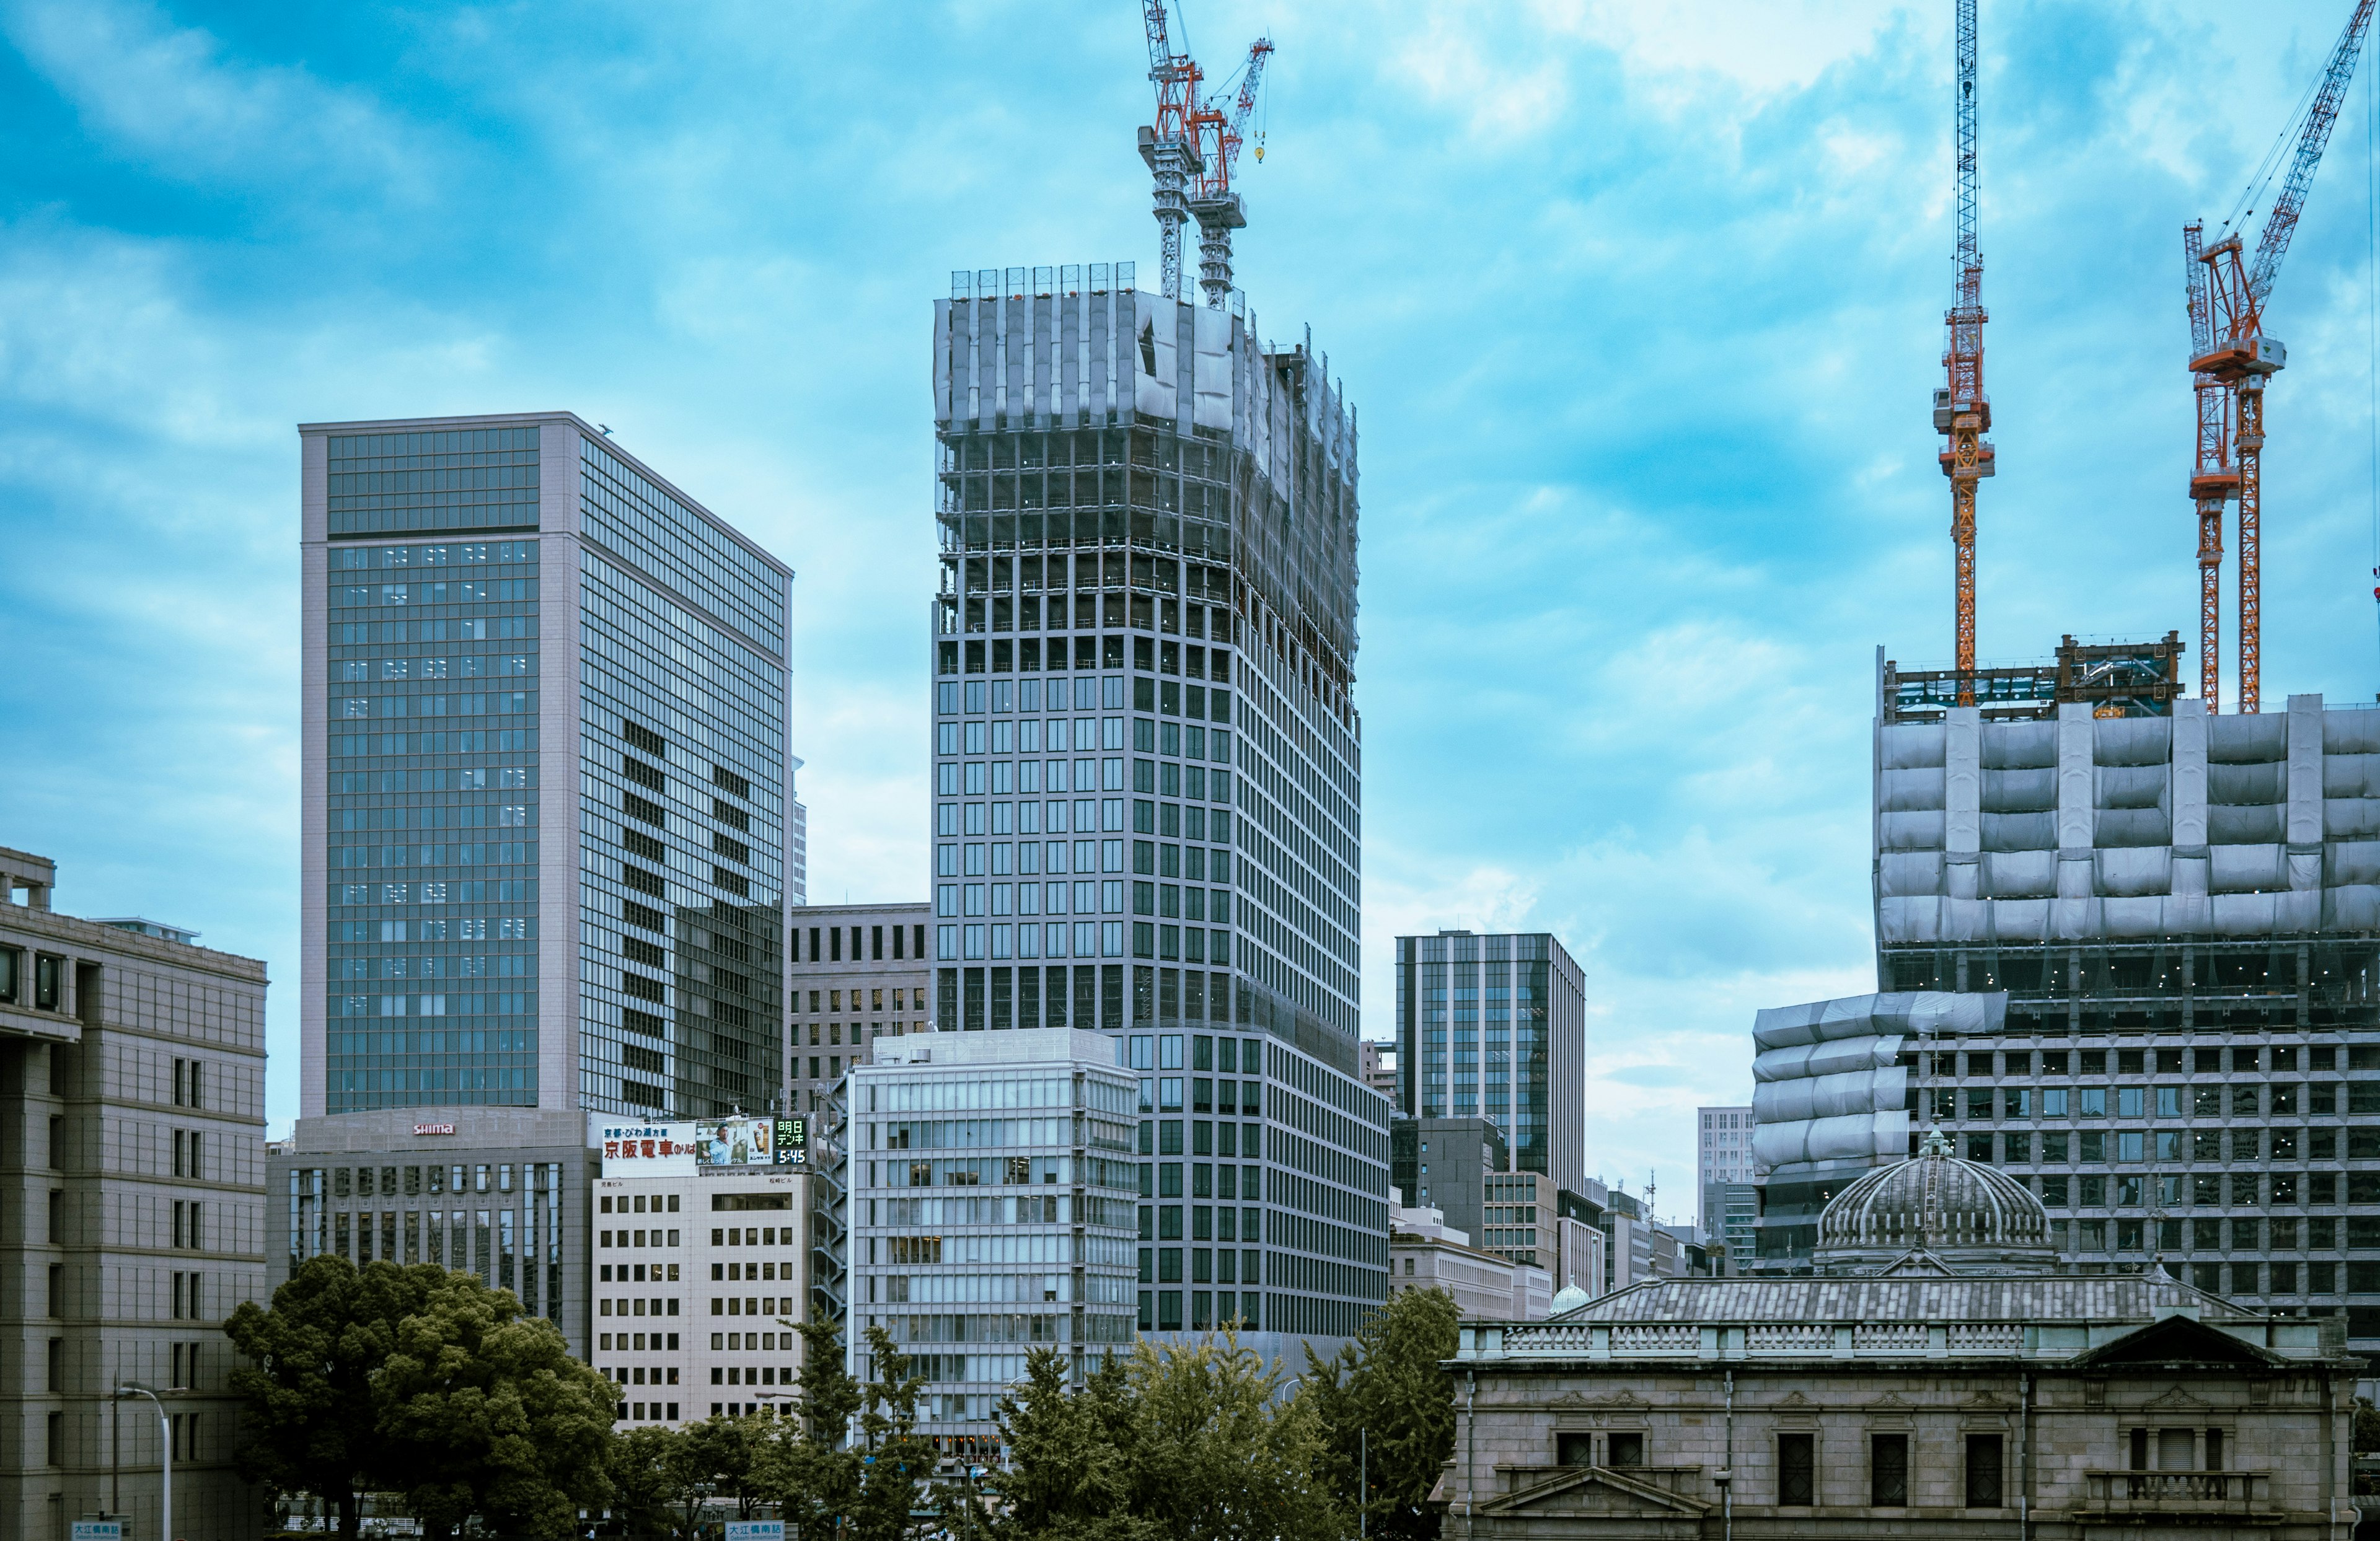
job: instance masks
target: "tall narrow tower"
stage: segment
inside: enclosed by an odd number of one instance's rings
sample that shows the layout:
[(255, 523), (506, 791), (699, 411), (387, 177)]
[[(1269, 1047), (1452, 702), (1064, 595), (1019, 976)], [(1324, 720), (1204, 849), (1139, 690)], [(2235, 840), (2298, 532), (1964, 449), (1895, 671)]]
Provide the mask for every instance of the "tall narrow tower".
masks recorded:
[(1980, 298), (1982, 264), (1977, 237), (1976, 0), (1956, 0), (1956, 302), (1947, 313), (1946, 387), (1936, 394), (1934, 425), (1949, 441), (1938, 460), (1951, 484), (1955, 597), (1954, 666), (1961, 673), (1961, 703), (1972, 704), (1972, 686), (1964, 677), (1975, 668), (1975, 528), (1977, 482), (1995, 472), (1994, 446), (1980, 436), (1990, 428), (1990, 404), (1983, 383), (1983, 326), (1987, 318)]
[[(1386, 1296), (1389, 1103), (1362, 1081), (1358, 1054), (1362, 744), (1354, 700), (1358, 446), (1355, 419), (1311, 342), (1267, 343), (1241, 305), (1217, 309), (1139, 290), (1129, 264), (960, 273), (933, 316), (941, 589), (929, 600), (934, 773), (928, 806), (934, 1022), (941, 1031), (991, 1035), (1062, 1027), (1104, 1033), (1136, 1083), (1139, 1183), (1137, 1329), (1160, 1336), (1234, 1323), (1267, 1355), (1349, 1336)], [(856, 1324), (873, 1311), (905, 1323), (907, 1308), (854, 1304)], [(938, 1436), (989, 1431), (937, 1422)]]

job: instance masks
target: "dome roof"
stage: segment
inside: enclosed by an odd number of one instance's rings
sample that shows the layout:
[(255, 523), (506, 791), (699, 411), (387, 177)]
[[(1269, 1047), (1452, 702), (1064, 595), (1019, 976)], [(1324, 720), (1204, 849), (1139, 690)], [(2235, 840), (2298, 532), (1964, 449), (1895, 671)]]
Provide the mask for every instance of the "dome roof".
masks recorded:
[(1551, 1303), (1551, 1312), (1557, 1316), (1588, 1304), (1591, 1298), (1584, 1289), (1573, 1283), (1566, 1286), (1553, 1296)]
[(2043, 1205), (2022, 1183), (1990, 1166), (1950, 1157), (1946, 1142), (1937, 1134), (1915, 1157), (1864, 1174), (1833, 1197), (1819, 1217), (1815, 1264), (1821, 1272), (1870, 1272), (1913, 1250), (1925, 1252), (1962, 1271), (2044, 1271), (2057, 1267)]

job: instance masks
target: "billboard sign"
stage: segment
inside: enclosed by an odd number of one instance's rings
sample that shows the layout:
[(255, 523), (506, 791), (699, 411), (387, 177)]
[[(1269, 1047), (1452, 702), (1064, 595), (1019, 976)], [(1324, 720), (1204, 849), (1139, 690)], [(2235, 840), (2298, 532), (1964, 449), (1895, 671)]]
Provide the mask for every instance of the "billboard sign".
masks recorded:
[(674, 1122), (596, 1122), (593, 1135), (602, 1152), (602, 1176), (608, 1178), (748, 1174), (761, 1168), (808, 1166), (807, 1119), (740, 1114), (725, 1119)]

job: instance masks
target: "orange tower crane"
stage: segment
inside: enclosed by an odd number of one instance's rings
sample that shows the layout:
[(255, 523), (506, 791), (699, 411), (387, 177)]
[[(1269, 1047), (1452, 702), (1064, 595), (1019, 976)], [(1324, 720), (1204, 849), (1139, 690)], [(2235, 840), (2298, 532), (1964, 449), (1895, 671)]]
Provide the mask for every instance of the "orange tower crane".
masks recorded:
[(1995, 450), (1981, 435), (1991, 427), (1990, 401), (1985, 391), (1983, 327), (1988, 317), (1979, 297), (1982, 266), (1977, 236), (1976, 0), (1956, 0), (1956, 303), (1946, 314), (1946, 388), (1935, 392), (1933, 426), (1949, 441), (1937, 458), (1951, 485), (1955, 602), (1954, 649), (1961, 705), (1973, 704), (1973, 673), (1975, 667), (1975, 553), (1977, 482), (1996, 472)]
[[(2286, 347), (2262, 331), (2263, 314), (2369, 30), (2375, 0), (2358, 0), (2300, 124), (2287, 177), (2270, 209), (2252, 262), (2237, 231), (2200, 251), (2201, 225), (2185, 227), (2185, 252), (2194, 268), (2189, 284), (2194, 353), (2189, 363), (2199, 402), (2199, 440), (2191, 491), (2199, 515), (2202, 580), (2202, 691), (2212, 711), (2219, 705), (2216, 607), (2220, 559), (2220, 499), (2238, 498), (2238, 710), (2252, 714), (2260, 711), (2261, 596), (2260, 591), (2261, 474), (2265, 383), (2286, 362)], [(2228, 396), (2228, 409), (2208, 407), (2209, 381)], [(2222, 426), (2228, 418), (2233, 455), (2222, 453)], [(2210, 504), (2216, 528), (2208, 533)]]

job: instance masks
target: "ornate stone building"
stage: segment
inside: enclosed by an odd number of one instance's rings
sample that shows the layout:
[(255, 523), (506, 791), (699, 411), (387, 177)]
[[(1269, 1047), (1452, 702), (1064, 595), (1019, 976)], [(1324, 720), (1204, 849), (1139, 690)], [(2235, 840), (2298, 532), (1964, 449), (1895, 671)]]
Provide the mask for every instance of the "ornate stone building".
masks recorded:
[(1568, 1537), (2082, 1536), (2117, 1525), (2131, 1536), (2199, 1535), (2250, 1529), (2277, 1540), (2351, 1535), (2350, 1427), (2358, 1360), (2346, 1355), (2339, 1318), (2265, 1316), (2174, 1280), (2157, 1266), (2137, 1275), (2061, 1273), (2037, 1199), (1991, 1169), (1950, 1159), (1939, 1148), (1864, 1177), (1835, 1197), (1822, 1217), (1816, 1278), (1646, 1280), (1540, 1323), (1468, 1322), (1454, 1362), (1457, 1445), (1435, 1493), (1450, 1541)]

